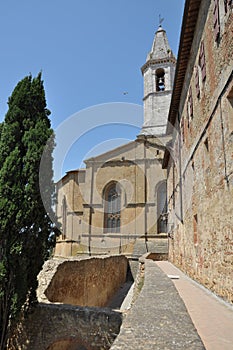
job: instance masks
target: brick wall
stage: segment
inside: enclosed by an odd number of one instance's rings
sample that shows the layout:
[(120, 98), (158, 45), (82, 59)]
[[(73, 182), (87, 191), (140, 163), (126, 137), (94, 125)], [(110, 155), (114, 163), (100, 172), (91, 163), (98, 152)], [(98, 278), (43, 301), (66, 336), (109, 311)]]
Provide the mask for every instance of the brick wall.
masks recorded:
[[(233, 14), (231, 8), (225, 13), (223, 0), (219, 0), (219, 21), (220, 29), (217, 40), (214, 31), (214, 0), (201, 1), (201, 3), (195, 31), (179, 106), (180, 124), (177, 119), (176, 127), (179, 132), (173, 132), (173, 153), (168, 166), (168, 180), (169, 222), (171, 239), (170, 244), (170, 259), (191, 276), (228, 301), (233, 302), (233, 204), (232, 200), (233, 194), (233, 136), (232, 132), (233, 108), (231, 98), (233, 83), (232, 71), (233, 63)], [(206, 76), (203, 80), (203, 74), (200, 64), (200, 56), (204, 46)], [(197, 87), (197, 78), (199, 83), (199, 94)]]

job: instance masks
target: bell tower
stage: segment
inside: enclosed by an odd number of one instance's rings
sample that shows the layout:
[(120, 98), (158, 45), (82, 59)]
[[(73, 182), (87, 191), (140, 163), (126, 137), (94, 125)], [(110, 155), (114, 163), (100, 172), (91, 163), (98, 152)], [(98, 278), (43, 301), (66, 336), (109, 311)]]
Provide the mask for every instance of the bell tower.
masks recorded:
[(172, 93), (176, 64), (176, 59), (169, 45), (166, 32), (160, 24), (154, 38), (152, 48), (147, 57), (146, 62), (141, 69), (144, 80), (144, 121), (140, 135), (149, 136), (160, 136), (165, 135), (170, 104)]

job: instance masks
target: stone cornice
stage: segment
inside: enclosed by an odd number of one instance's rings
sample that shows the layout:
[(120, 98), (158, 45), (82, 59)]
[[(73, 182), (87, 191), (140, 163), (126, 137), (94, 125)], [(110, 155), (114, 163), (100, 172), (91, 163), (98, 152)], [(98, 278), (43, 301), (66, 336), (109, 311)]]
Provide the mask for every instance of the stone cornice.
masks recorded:
[(146, 62), (141, 68), (142, 75), (144, 73), (147, 68), (153, 65), (168, 63), (171, 63), (176, 64), (176, 60), (175, 57), (167, 57), (169, 58), (159, 59), (151, 59)]
[(148, 93), (145, 97), (144, 95), (143, 101), (145, 101), (148, 97), (157, 95), (162, 96), (162, 95), (171, 94), (172, 90), (164, 90), (166, 91), (158, 92), (152, 92)]

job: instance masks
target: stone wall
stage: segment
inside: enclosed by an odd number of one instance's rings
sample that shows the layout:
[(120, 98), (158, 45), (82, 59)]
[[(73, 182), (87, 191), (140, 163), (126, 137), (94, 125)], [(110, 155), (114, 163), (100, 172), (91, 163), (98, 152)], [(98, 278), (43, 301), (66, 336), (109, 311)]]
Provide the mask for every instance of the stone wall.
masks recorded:
[(128, 262), (126, 256), (119, 256), (91, 258), (85, 258), (81, 260), (64, 260), (54, 259), (46, 262), (41, 273), (39, 275), (39, 279), (38, 298), (40, 302), (56, 302), (74, 305), (85, 306), (95, 306), (102, 307), (106, 305), (111, 297), (115, 294), (120, 287), (126, 280), (128, 266)]
[[(224, 1), (219, 1), (220, 31), (217, 41), (214, 31), (214, 1), (206, 0), (201, 3), (189, 59), (179, 107), (180, 123), (177, 122), (176, 129), (173, 134), (173, 151), (168, 168), (168, 196), (170, 236), (170, 259), (188, 274), (228, 301), (233, 302), (233, 278), (232, 274), (233, 266), (233, 204), (232, 200), (233, 194), (233, 131), (232, 127), (233, 113), (232, 97), (233, 93), (233, 77), (232, 73), (233, 61), (233, 42), (232, 38), (233, 26), (233, 14), (231, 9), (225, 14)], [(199, 59), (202, 45), (204, 45), (206, 76), (203, 80)], [(199, 94), (197, 87), (197, 76), (199, 80)]]
[(113, 341), (119, 332), (122, 321), (122, 317), (121, 313), (113, 311), (109, 308), (104, 308), (126, 280), (129, 267), (127, 257), (118, 255), (110, 257), (94, 257), (79, 259), (53, 259), (46, 262), (38, 277), (39, 285), (37, 292), (39, 304), (20, 322), (17, 330), (11, 339), (8, 350), (64, 350), (68, 349), (91, 350), (105, 350), (109, 349)]
[(19, 326), (17, 334), (12, 338), (8, 348), (10, 350), (64, 350), (68, 349), (91, 350), (105, 350), (110, 349), (111, 345), (119, 332), (122, 321), (122, 317), (121, 313), (113, 311), (109, 309), (89, 308), (59, 305), (39, 304)]

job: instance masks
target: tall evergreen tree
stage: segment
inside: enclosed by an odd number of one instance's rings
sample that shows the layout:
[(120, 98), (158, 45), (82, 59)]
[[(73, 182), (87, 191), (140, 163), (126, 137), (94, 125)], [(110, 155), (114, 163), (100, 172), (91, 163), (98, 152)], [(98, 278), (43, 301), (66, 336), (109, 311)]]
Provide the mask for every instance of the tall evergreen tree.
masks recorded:
[[(53, 134), (48, 117), (50, 113), (46, 106), (45, 95), (41, 73), (35, 78), (28, 76), (19, 82), (8, 101), (9, 109), (1, 126), (0, 145), (0, 273), (0, 350), (5, 349), (10, 330), (24, 306), (31, 306), (36, 300), (37, 276), (47, 256), (53, 242), (51, 238), (54, 232), (53, 224), (50, 213), (45, 209), (41, 196), (39, 182), (43, 185), (43, 196), (46, 203), (46, 208), (52, 207), (52, 200), (54, 192), (52, 164)], [(47, 172), (40, 174), (40, 163), (43, 152)]]

